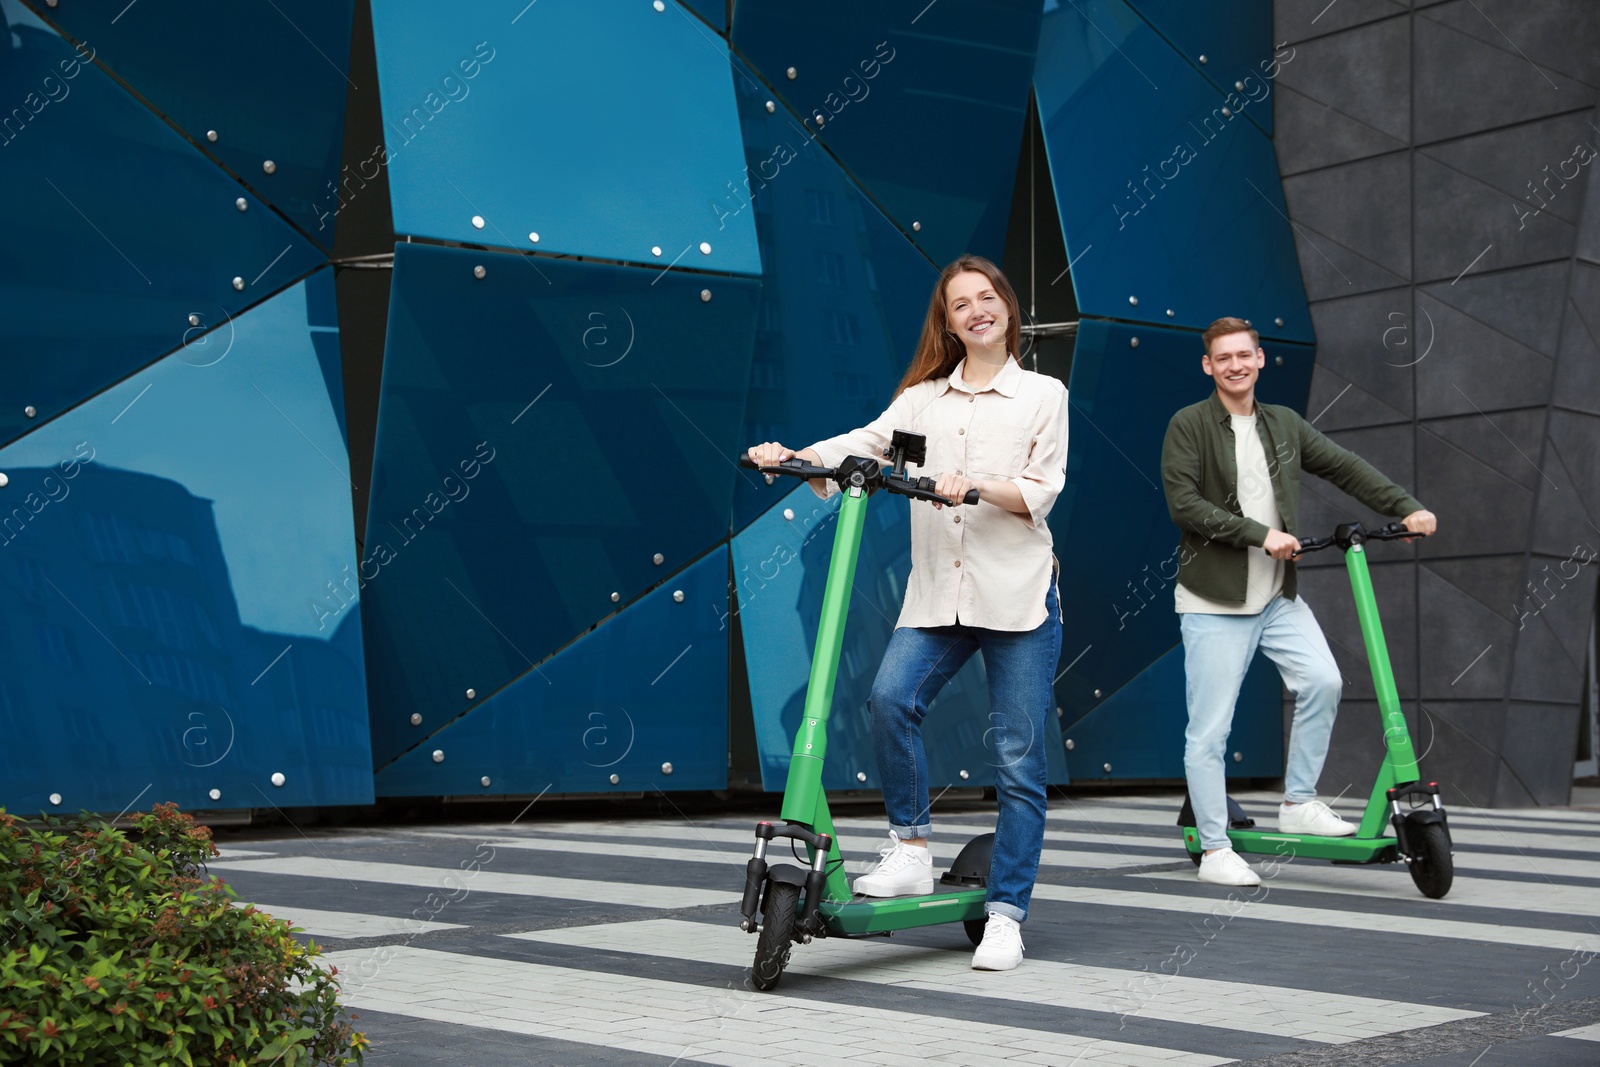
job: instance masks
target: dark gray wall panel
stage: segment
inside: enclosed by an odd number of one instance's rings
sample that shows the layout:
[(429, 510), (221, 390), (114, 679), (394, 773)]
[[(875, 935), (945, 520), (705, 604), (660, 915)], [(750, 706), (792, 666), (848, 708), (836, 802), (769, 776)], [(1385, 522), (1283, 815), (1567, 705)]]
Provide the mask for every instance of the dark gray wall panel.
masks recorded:
[[(1600, 270), (1581, 262), (1574, 263), (1563, 321), (1563, 330), (1552, 401), (1556, 405), (1600, 415)], [(1599, 182), (1590, 188), (1600, 188)]]
[[(1382, 609), (1389, 639), (1415, 660), (1423, 720), (1416, 735), (1427, 775), (1444, 783), (1446, 796), (1486, 806), (1562, 803), (1570, 792), (1578, 708), (1600, 564), (1577, 564), (1600, 545), (1600, 184), (1589, 172), (1600, 168), (1600, 4), (1590, 0), (1449, 0), (1390, 8), (1380, 0), (1306, 4), (1280, 0), (1275, 38), (1296, 44), (1275, 101), (1275, 138), (1320, 348), (1310, 396), (1318, 426), (1384, 469), (1439, 515), (1440, 532), (1392, 564), (1401, 580), (1385, 575)], [(1359, 749), (1332, 757), (1322, 787), (1368, 782), (1382, 743), (1341, 723), (1334, 742)], [(1299, 527), (1308, 531), (1348, 515), (1356, 505), (1323, 483), (1305, 482)], [(1360, 648), (1355, 620), (1331, 600), (1320, 615), (1335, 648)], [(1308, 596), (1330, 596), (1343, 576), (1320, 559), (1303, 571)]]
[(1427, 355), (1416, 367), (1417, 415), (1424, 418), (1480, 412), (1486, 409), (1546, 404), (1554, 371), (1552, 360), (1420, 290), (1416, 297), (1416, 332), (1432, 343)]
[[(1307, 405), (1307, 414), (1315, 418), (1315, 426), (1324, 433), (1346, 428), (1409, 422), (1411, 416), (1347, 381), (1321, 363), (1319, 345), (1319, 362), (1314, 372)], [(1408, 393), (1412, 382), (1412, 376), (1408, 373), (1404, 379)]]
[(1550, 214), (1572, 225), (1577, 224), (1590, 169), (1578, 161), (1583, 157), (1574, 153), (1575, 146), (1589, 142), (1596, 133), (1587, 125), (1591, 116), (1586, 99), (1568, 102), (1583, 109), (1540, 121), (1522, 124), (1428, 147), (1422, 154), (1505, 194), (1511, 200), (1507, 210), (1521, 222), (1523, 213)]
[(1504, 722), (1504, 711), (1498, 702), (1450, 700), (1424, 700), (1421, 706), (1421, 720), (1414, 739), (1430, 780), (1439, 781), (1447, 805), (1456, 804), (1482, 805), (1489, 802), (1503, 766), (1498, 754)]
[(1419, 648), (1420, 684), (1425, 702), (1431, 694), (1458, 700), (1478, 698), (1495, 701), (1504, 695), (1505, 672), (1511, 661), (1514, 623), (1434, 573), (1424, 568), (1418, 571), (1419, 617), (1424, 620)]
[(1450, 305), (1503, 334), (1542, 353), (1554, 355), (1559, 335), (1561, 310), (1566, 288), (1568, 265), (1564, 260), (1559, 262), (1487, 274), (1481, 267), (1452, 283), (1423, 286), (1423, 292)]
[(1274, 139), (1282, 173), (1290, 175), (1405, 149), (1406, 143), (1328, 107), (1325, 103), (1282, 83), (1278, 85), (1275, 123), (1288, 123), (1278, 129)]
[(1397, 148), (1408, 144), (1410, 137), (1410, 20), (1397, 17), (1296, 44), (1293, 58), (1283, 64), (1278, 80), (1280, 86), (1291, 88), (1327, 108), (1391, 139)]
[[(1300, 175), (1284, 180), (1284, 192), (1289, 211), (1297, 226), (1326, 236), (1347, 252), (1346, 256), (1359, 257), (1388, 277), (1402, 281), (1409, 276), (1411, 265), (1409, 176), (1406, 156), (1395, 154)], [(1331, 295), (1347, 295), (1381, 286), (1355, 281), (1355, 288), (1310, 297), (1315, 300)], [(1342, 257), (1332, 256), (1342, 271), (1347, 269)]]
[(1409, 6), (1400, 0), (1344, 0), (1340, 3), (1323, 5), (1297, 0), (1274, 0), (1274, 40), (1295, 43), (1334, 33), (1377, 20), (1405, 16)]
[(1522, 220), (1506, 193), (1418, 152), (1415, 157), (1416, 233), (1416, 281), (1451, 281), (1469, 271), (1480, 272), (1565, 258), (1570, 252), (1575, 231), (1572, 225), (1548, 213)]
[[(1592, 101), (1592, 83), (1587, 85), (1550, 68), (1536, 65), (1505, 38), (1517, 41), (1533, 21), (1542, 19), (1541, 9), (1572, 27), (1593, 25), (1592, 15), (1582, 15), (1582, 0), (1489, 5), (1503, 9), (1495, 20), (1506, 37), (1500, 37), (1480, 13), (1475, 13), (1473, 0), (1460, 0), (1414, 16), (1415, 139), (1422, 144), (1537, 118), (1572, 108), (1573, 102)], [(1459, 29), (1470, 24), (1473, 34)], [(1475, 35), (1480, 24), (1485, 37)]]
[[(1515, 777), (1516, 785), (1526, 790), (1537, 804), (1564, 804), (1569, 794), (1572, 759), (1571, 746), (1551, 745), (1547, 739), (1559, 737), (1575, 737), (1577, 732), (1577, 707), (1571, 704), (1555, 705), (1513, 702), (1508, 707), (1506, 729), (1502, 746), (1502, 756), (1506, 767)], [(1511, 783), (1503, 783), (1501, 788), (1510, 791)]]
[(1593, 87), (1600, 83), (1600, 23), (1580, 17), (1585, 7), (1593, 8), (1592, 0), (1458, 0), (1431, 8), (1425, 17), (1456, 30), (1490, 46), (1523, 58), (1529, 67), (1528, 86), (1535, 84), (1532, 75), (1542, 70), (1560, 87), (1562, 78), (1574, 79)]
[[(1408, 419), (1413, 411), (1414, 382), (1408, 366), (1418, 358), (1418, 341), (1410, 325), (1410, 293), (1404, 288), (1346, 298), (1322, 300), (1313, 305), (1312, 317), (1317, 339), (1317, 371), (1329, 370)], [(1325, 432), (1334, 427), (1351, 425), (1349, 412), (1339, 412), (1340, 417), (1325, 423), (1322, 418), (1334, 416), (1332, 409), (1315, 423)], [(1323, 407), (1311, 404), (1307, 410), (1312, 417), (1322, 416)]]
[[(1417, 497), (1433, 509), (1445, 526), (1442, 536), (1421, 543), (1423, 557), (1495, 554), (1521, 551), (1528, 542), (1534, 499), (1533, 492), (1495, 470), (1491, 465), (1457, 449), (1429, 431), (1429, 423), (1419, 423)], [(1486, 425), (1485, 433), (1494, 432)]]
[[(1498, 412), (1492, 416), (1483, 414), (1427, 421), (1427, 431), (1468, 456), (1487, 465), (1503, 476), (1531, 491), (1538, 490), (1541, 475), (1536, 464), (1546, 419), (1546, 410), (1541, 408)], [(1486, 427), (1498, 432), (1485, 433)]]

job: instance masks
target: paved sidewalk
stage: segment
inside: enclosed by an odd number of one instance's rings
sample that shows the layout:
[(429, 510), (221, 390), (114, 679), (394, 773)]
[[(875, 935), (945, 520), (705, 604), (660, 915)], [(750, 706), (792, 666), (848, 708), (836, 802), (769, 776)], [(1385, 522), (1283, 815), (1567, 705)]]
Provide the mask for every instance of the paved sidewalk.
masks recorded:
[[(1182, 853), (1170, 794), (1053, 800), (1041, 874), (1024, 934), (1028, 960), (1012, 973), (971, 972), (970, 945), (958, 924), (910, 931), (885, 940), (826, 939), (797, 948), (779, 990), (759, 994), (746, 981), (756, 939), (737, 930), (738, 896), (757, 814), (619, 821), (539, 821), (537, 808), (513, 822), (218, 832), (224, 856), (211, 866), (247, 901), (301, 926), (340, 969), (345, 997), (374, 1043), (368, 1062), (379, 1067), (616, 1064), (687, 1067), (693, 1064), (1118, 1064), (1414, 1065), (1418, 1067), (1597, 1067), (1600, 1056), (1600, 791), (1584, 791), (1588, 810), (1451, 811), (1457, 881), (1444, 901), (1422, 898), (1402, 867), (1343, 867), (1306, 859), (1284, 864), (1254, 892), (1201, 885)], [(935, 866), (947, 865), (968, 837), (993, 829), (992, 804), (936, 812)], [(838, 819), (851, 869), (865, 868), (885, 834), (880, 820), (852, 816)], [(1277, 800), (1264, 794), (1238, 797), (1265, 826)]]

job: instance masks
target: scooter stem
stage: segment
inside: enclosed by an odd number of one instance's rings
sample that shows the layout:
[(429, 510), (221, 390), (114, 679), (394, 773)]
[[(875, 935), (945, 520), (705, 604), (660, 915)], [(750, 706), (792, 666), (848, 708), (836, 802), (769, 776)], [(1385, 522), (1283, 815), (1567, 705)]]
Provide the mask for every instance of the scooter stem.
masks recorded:
[(827, 744), (827, 728), (868, 499), (864, 489), (847, 490), (841, 506), (824, 593), (823, 603), (802, 718), (796, 736), (785, 788), (781, 818), (814, 827), (822, 795), (822, 772)]
[(1349, 546), (1345, 556), (1359, 622), (1371, 670), (1384, 733), (1386, 755), (1357, 834), (1368, 837), (1377, 836), (1390, 815), (1384, 792), (1393, 785), (1417, 781), (1419, 774), (1416, 757), (1397, 692), (1363, 545), (1358, 543)]

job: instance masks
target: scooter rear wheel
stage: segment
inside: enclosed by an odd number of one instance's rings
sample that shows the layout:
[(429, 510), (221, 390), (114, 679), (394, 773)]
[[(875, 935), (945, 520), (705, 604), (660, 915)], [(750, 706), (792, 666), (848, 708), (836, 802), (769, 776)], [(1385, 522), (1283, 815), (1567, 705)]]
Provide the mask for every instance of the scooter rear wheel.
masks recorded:
[(981, 946), (987, 925), (985, 918), (977, 920), (964, 920), (963, 924), (965, 932), (974, 947)]
[(1435, 823), (1410, 826), (1408, 831), (1413, 851), (1412, 860), (1408, 866), (1412, 879), (1423, 895), (1433, 899), (1443, 898), (1451, 888), (1453, 881), (1453, 862), (1448, 838), (1443, 827)]
[(769, 882), (763, 907), (763, 925), (759, 933), (751, 976), (753, 984), (757, 990), (769, 991), (777, 987), (790, 957), (800, 894), (799, 887), (780, 882)]

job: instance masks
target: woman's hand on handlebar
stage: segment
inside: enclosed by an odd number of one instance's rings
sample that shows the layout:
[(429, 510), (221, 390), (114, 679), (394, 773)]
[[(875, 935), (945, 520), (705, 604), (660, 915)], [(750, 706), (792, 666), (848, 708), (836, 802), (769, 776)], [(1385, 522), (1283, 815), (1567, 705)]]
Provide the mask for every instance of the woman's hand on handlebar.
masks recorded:
[(768, 442), (749, 447), (747, 454), (751, 460), (759, 466), (773, 466), (795, 457), (797, 453), (777, 442)]
[[(958, 506), (970, 490), (981, 489), (979, 483), (961, 474), (945, 472), (937, 477), (934, 492), (950, 500)], [(933, 503), (935, 509), (942, 509), (944, 505)]]
[[(1437, 518), (1431, 511), (1421, 509), (1403, 518), (1402, 523), (1407, 530), (1413, 533), (1426, 536), (1433, 535), (1437, 529)], [(1415, 538), (1405, 538), (1404, 540), (1409, 543), (1415, 540)]]

